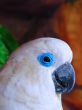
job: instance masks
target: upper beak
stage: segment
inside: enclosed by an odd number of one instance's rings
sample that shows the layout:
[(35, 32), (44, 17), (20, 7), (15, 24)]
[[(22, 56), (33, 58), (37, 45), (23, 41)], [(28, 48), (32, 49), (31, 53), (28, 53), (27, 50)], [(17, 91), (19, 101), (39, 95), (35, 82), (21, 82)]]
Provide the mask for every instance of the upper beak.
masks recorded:
[(64, 64), (57, 68), (57, 70), (53, 72), (52, 76), (53, 82), (54, 80), (55, 88), (56, 92), (61, 93), (66, 93), (70, 92), (73, 88), (75, 83), (75, 73), (73, 68), (71, 64), (67, 62), (67, 63)]

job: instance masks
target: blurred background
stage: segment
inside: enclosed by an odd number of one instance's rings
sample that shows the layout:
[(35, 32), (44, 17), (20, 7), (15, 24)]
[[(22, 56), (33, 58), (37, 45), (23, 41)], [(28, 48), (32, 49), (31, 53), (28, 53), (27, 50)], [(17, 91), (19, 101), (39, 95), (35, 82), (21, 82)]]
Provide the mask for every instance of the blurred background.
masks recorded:
[(59, 38), (67, 42), (73, 50), (74, 58), (72, 63), (75, 69), (76, 75), (76, 83), (74, 89), (71, 93), (63, 95), (62, 99), (63, 101), (63, 106), (64, 110), (82, 110), (82, 68), (82, 0), (1, 0), (0, 3), (0, 24), (1, 24), (7, 28), (13, 35), (19, 44), (20, 45), (24, 43), (24, 42), (28, 42), (30, 40), (41, 37), (47, 37), (47, 36)]

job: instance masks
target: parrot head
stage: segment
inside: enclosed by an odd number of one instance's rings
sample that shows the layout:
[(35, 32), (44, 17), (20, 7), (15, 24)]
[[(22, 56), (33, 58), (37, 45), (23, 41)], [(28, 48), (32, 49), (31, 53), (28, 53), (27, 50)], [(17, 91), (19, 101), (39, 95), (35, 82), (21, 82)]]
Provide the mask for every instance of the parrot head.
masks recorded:
[[(9, 60), (4, 68), (1, 72), (0, 75), (0, 80), (2, 77), (2, 80), (0, 82), (0, 99), (1, 97), (0, 106), (0, 110), (19, 110), (17, 109), (24, 110), (62, 110), (61, 94), (67, 93), (71, 91), (74, 86), (75, 80), (75, 75), (74, 70), (71, 64), (72, 58), (73, 57), (72, 52), (68, 44), (61, 40), (55, 38), (51, 38), (47, 37), (48, 38), (40, 38), (29, 42), (23, 45), (14, 52), (11, 56)], [(3, 105), (2, 103), (1, 101), (3, 101)]]

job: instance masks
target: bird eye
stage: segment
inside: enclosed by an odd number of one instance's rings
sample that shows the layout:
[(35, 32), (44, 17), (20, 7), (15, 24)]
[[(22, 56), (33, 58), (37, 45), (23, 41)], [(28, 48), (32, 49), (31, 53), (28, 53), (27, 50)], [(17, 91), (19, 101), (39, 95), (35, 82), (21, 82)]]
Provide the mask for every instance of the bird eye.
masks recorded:
[(38, 60), (40, 64), (46, 67), (48, 67), (52, 66), (55, 62), (56, 59), (54, 55), (53, 54), (48, 52), (49, 53), (43, 53), (38, 56)]

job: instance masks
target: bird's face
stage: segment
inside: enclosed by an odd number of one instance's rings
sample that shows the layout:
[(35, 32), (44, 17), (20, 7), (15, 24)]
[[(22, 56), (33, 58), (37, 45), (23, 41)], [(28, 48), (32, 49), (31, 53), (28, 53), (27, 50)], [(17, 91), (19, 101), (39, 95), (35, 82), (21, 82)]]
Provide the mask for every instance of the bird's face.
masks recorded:
[[(30, 48), (29, 47), (30, 53), (31, 51), (29, 58), (29, 63), (31, 62), (30, 66), (35, 68), (33, 70), (33, 72), (36, 74), (40, 74), (38, 75), (44, 79), (44, 80), (48, 80), (49, 83), (49, 79), (46, 77), (51, 77), (52, 80), (54, 84), (56, 93), (61, 93), (59, 94), (66, 93), (67, 93), (71, 91), (74, 85), (75, 81), (75, 75), (74, 70), (71, 64), (72, 58), (73, 57), (72, 52), (69, 46), (68, 45), (68, 44), (61, 40), (52, 38), (43, 38), (35, 40), (30, 44), (34, 47)], [(45, 81), (44, 82), (45, 84)]]
[[(12, 61), (16, 63), (16, 65), (14, 66), (15, 72), (15, 74), (18, 73), (16, 74), (20, 73), (20, 74), (16, 76), (20, 78), (20, 86), (21, 88), (22, 86), (25, 92), (26, 90), (27, 95), (31, 96), (31, 98), (35, 97), (35, 101), (36, 99), (38, 104), (39, 101), (42, 105), (46, 105), (47, 109), (45, 107), (44, 109), (42, 108), (40, 109), (47, 110), (52, 109), (52, 110), (56, 109), (57, 110), (62, 110), (61, 98), (61, 94), (64, 93), (66, 93), (72, 90), (73, 87), (75, 82), (75, 77), (74, 70), (71, 64), (72, 58), (72, 52), (69, 46), (63, 41), (58, 39), (52, 38), (39, 38), (41, 39), (37, 39), (28, 43), (27, 43), (17, 50), (11, 57), (11, 59), (12, 59), (14, 55), (14, 60)], [(22, 95), (17, 92), (16, 94), (21, 96)], [(32, 100), (34, 100), (33, 98)], [(26, 99), (26, 96), (25, 97)], [(32, 107), (32, 104), (31, 105)]]

